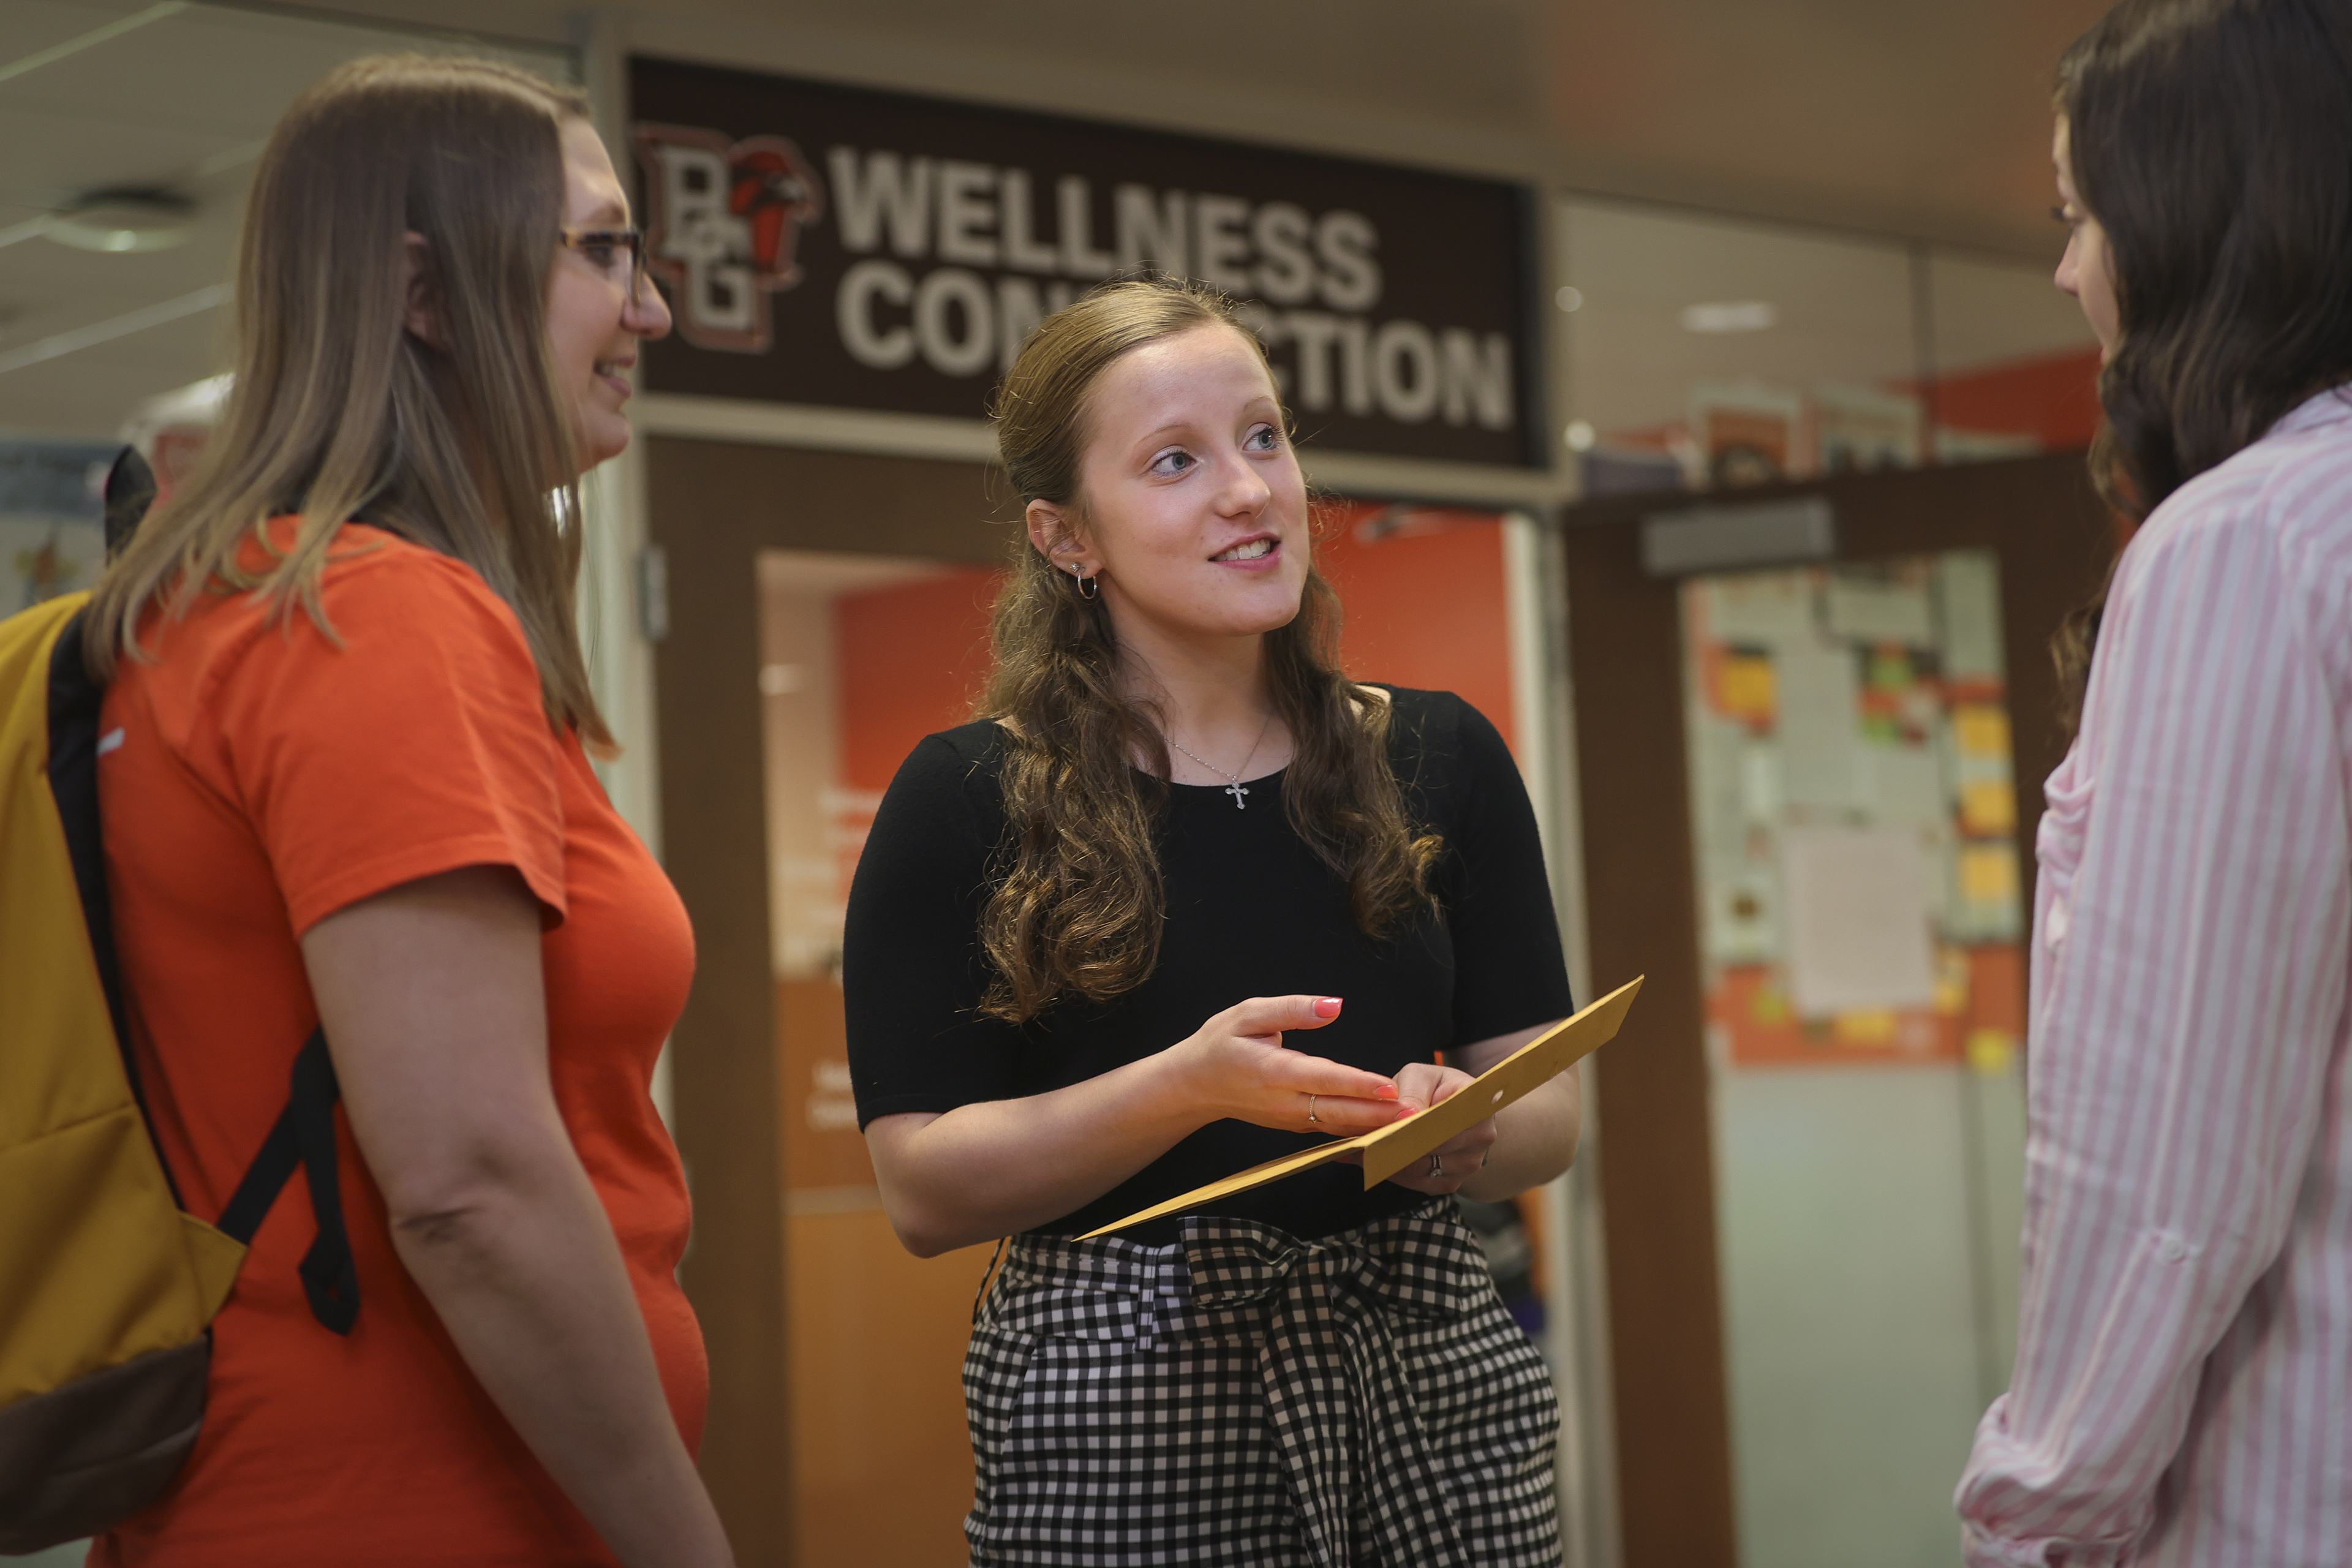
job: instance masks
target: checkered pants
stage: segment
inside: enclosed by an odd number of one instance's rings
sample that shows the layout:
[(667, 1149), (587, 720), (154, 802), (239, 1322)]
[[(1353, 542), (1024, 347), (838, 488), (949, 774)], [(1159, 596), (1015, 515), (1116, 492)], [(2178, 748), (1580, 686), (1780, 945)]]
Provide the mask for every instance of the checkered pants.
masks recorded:
[(1553, 1489), (1559, 1405), (1543, 1359), (1499, 1301), (1475, 1238), (1448, 1198), (1311, 1243), (1255, 1222), (1192, 1216), (1174, 1245), (1149, 1248), (1120, 1239), (1016, 1238), (979, 1318), (963, 1372), (978, 1485), (966, 1528), (973, 1565), (1245, 1564), (1264, 1568), (1559, 1568), (1561, 1556)]

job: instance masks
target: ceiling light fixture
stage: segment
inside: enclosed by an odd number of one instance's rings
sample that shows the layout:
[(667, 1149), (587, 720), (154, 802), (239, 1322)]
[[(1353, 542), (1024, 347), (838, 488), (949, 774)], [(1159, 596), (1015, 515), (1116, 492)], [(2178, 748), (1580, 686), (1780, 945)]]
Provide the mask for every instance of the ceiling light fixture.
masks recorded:
[(1761, 331), (1777, 324), (1777, 310), (1772, 304), (1760, 300), (1735, 300), (1700, 303), (1686, 307), (1681, 313), (1681, 324), (1686, 331), (1702, 334), (1724, 334)]
[(50, 217), (42, 231), (43, 237), (75, 248), (107, 253), (131, 253), (165, 249), (184, 244), (191, 236), (195, 205), (184, 195), (160, 188), (129, 187), (99, 190), (86, 195)]

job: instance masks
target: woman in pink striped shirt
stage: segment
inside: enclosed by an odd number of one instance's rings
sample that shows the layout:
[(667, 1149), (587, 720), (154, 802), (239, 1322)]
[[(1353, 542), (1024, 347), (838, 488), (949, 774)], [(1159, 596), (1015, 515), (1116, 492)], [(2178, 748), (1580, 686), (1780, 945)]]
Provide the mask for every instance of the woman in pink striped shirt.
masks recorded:
[(2086, 676), (2076, 658), (2079, 733), (2045, 790), (2032, 949), (2031, 1109), (2021, 1318), (2013, 1383), (1984, 1416), (1957, 1499), (1970, 1564), (2342, 1566), (2352, 1563), (2352, 1110), (2346, 995), (2352, 962), (2352, 5), (2344, 0), (2125, 0), (2069, 51), (2061, 67), (2054, 154), (2071, 240), (2056, 282), (2079, 299), (2105, 352), (2100, 390), (2108, 422), (2092, 458), (2104, 490), (2141, 524), (2114, 574)]

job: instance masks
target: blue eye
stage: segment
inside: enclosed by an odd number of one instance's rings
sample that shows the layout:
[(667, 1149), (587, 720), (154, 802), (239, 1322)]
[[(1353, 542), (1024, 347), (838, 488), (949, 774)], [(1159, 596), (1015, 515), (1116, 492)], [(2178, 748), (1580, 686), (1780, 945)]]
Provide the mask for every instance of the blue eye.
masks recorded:
[(1255, 451), (1269, 452), (1280, 449), (1282, 438), (1280, 429), (1268, 424), (1255, 427), (1244, 442), (1245, 447), (1255, 447)]
[(1187, 470), (1195, 462), (1191, 454), (1180, 448), (1172, 448), (1157, 456), (1150, 466), (1150, 472), (1169, 476), (1176, 475)]

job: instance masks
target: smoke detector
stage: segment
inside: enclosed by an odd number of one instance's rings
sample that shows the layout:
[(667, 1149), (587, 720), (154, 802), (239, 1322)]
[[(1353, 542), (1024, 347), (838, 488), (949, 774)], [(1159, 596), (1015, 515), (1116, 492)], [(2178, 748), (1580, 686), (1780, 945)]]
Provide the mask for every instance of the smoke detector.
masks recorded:
[(130, 253), (165, 249), (185, 243), (194, 229), (194, 203), (183, 195), (158, 187), (127, 187), (94, 190), (52, 216), (42, 231), (45, 237), (76, 248), (106, 253)]

